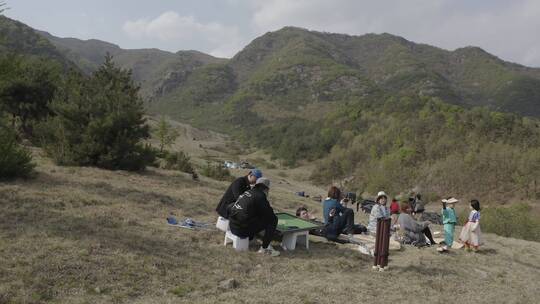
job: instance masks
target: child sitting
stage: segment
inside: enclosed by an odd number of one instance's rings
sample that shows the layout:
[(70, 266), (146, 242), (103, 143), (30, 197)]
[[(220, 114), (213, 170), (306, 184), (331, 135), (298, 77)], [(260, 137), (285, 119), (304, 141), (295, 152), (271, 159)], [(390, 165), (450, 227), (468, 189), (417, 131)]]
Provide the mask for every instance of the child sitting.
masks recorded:
[(312, 215), (309, 212), (305, 206), (300, 206), (296, 211), (296, 216), (305, 220), (315, 220), (316, 218)]
[(471, 200), (470, 208), (472, 209), (468, 217), (468, 221), (463, 228), (460, 234), (459, 240), (464, 244), (464, 246), (467, 251), (473, 250), (474, 252), (478, 251), (480, 245), (483, 244), (481, 235), (480, 222), (480, 204), (478, 200)]

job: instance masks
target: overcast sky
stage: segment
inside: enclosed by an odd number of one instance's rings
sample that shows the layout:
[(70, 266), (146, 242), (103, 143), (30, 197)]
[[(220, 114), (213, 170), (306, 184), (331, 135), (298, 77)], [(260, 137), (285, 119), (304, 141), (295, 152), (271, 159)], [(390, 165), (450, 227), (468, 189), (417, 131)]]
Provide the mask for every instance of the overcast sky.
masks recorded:
[(6, 12), (7, 16), (21, 21), (33, 27), (61, 37), (73, 37), (83, 39), (96, 38), (117, 44), (124, 48), (158, 48), (171, 51), (194, 49), (222, 57), (231, 57), (259, 35), (290, 25), (321, 31), (345, 33), (356, 35), (388, 32), (416, 42), (425, 43), (452, 50), (456, 48), (470, 45), (479, 46), (502, 59), (540, 68), (540, 0), (290, 0), (145, 0), (1, 0), (7, 2), (11, 9)]

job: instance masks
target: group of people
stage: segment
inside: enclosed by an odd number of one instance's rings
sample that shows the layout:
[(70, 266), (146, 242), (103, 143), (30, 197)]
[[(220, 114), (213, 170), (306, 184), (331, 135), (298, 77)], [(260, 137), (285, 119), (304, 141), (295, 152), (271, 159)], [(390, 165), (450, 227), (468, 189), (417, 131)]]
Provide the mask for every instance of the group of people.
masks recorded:
[[(387, 208), (388, 195), (382, 190), (377, 195), (376, 204), (372, 207), (367, 227), (360, 224), (354, 224), (354, 210), (348, 207), (349, 199), (343, 195), (338, 187), (333, 186), (329, 188), (327, 199), (322, 202), (323, 212), (323, 228), (320, 233), (329, 240), (337, 241), (341, 235), (345, 234), (350, 242), (354, 242), (354, 234), (365, 233), (376, 235), (377, 220), (381, 218), (392, 218), (392, 230), (402, 243), (418, 246), (430, 246), (436, 244), (430, 229), (430, 222), (420, 220), (424, 209), (420, 194), (408, 200), (398, 202), (395, 198)], [(268, 200), (268, 195), (270, 188), (270, 179), (264, 178), (261, 170), (253, 169), (245, 176), (237, 178), (228, 188), (216, 208), (217, 213), (222, 217), (228, 219), (231, 232), (239, 237), (253, 239), (259, 232), (264, 232), (259, 253), (277, 256), (281, 254), (270, 245), (276, 231), (278, 220)], [(476, 200), (472, 200), (469, 218), (460, 235), (459, 239), (467, 249), (477, 250), (481, 244), (480, 219), (480, 203)], [(458, 200), (452, 197), (442, 200), (442, 214), (444, 229), (445, 239), (437, 250), (441, 252), (448, 251), (454, 241), (454, 233), (457, 217), (454, 208)], [(296, 216), (309, 221), (317, 221), (303, 205), (296, 212)]]
[[(418, 247), (436, 245), (430, 229), (430, 221), (422, 221), (422, 215), (424, 211), (424, 205), (421, 200), (421, 196), (417, 195), (406, 200), (399, 202), (394, 198), (389, 208), (386, 207), (387, 199), (387, 194), (382, 191), (377, 194), (376, 202), (371, 211), (369, 219), (368, 230), (371, 233), (375, 233), (376, 226), (378, 218), (392, 218), (392, 227), (401, 243), (414, 245)], [(482, 243), (480, 224), (480, 202), (474, 198), (470, 203), (470, 212), (467, 223), (464, 226), (459, 236), (459, 240), (467, 250), (477, 251)], [(451, 248), (454, 242), (455, 227), (457, 223), (457, 217), (454, 205), (460, 201), (453, 197), (449, 197), (442, 200), (442, 207), (441, 212), (444, 229), (444, 240), (437, 249), (440, 252), (446, 252)]]

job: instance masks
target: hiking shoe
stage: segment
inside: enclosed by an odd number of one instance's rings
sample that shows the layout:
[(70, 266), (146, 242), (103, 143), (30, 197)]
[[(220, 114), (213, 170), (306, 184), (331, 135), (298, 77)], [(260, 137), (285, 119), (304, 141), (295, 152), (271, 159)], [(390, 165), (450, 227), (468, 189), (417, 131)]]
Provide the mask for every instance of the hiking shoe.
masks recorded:
[(262, 245), (258, 251), (258, 253), (269, 255), (273, 257), (276, 257), (280, 255), (280, 252), (276, 250), (270, 245), (266, 248), (263, 248)]

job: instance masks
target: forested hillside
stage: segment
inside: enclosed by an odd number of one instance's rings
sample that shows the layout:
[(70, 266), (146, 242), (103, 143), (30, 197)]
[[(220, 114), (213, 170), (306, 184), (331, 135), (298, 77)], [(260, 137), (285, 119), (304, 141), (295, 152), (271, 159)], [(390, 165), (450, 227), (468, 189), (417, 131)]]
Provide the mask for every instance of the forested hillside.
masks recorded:
[[(266, 150), (285, 165), (291, 166), (314, 161), (318, 164), (311, 177), (320, 184), (347, 179), (349, 187), (372, 192), (382, 188), (400, 191), (420, 186), (435, 196), (458, 193), (495, 197), (511, 196), (529, 199), (539, 198), (537, 186), (538, 174), (534, 164), (539, 163), (539, 121), (533, 117), (540, 114), (540, 70), (506, 62), (476, 47), (467, 47), (451, 51), (412, 42), (389, 34), (353, 36), (317, 32), (291, 27), (268, 33), (254, 40), (230, 60), (219, 59), (194, 51), (182, 51), (175, 54), (154, 49), (144, 50), (125, 50), (103, 41), (60, 38), (41, 32), (57, 49), (20, 23), (2, 17), (2, 32), (7, 33), (3, 48), (19, 49), (31, 54), (44, 45), (42, 53), (50, 57), (68, 58), (86, 73), (94, 71), (108, 52), (120, 67), (131, 69), (133, 79), (142, 86), (141, 93), (147, 100), (146, 105), (150, 114), (163, 114), (199, 127), (217, 130), (231, 134), (251, 145)], [(14, 39), (14, 27), (23, 34), (24, 39)]]

